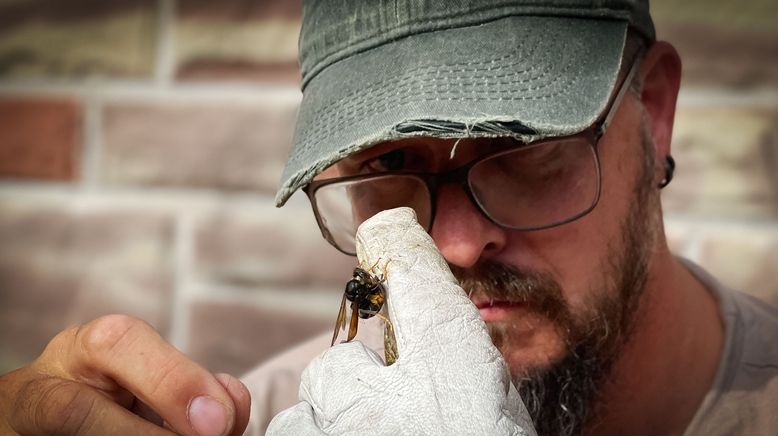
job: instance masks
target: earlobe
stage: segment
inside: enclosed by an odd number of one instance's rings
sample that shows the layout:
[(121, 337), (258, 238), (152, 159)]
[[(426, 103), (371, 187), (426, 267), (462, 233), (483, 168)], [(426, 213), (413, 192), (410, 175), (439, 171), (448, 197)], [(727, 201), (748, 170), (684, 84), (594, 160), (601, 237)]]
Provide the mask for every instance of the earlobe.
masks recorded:
[(658, 188), (662, 189), (668, 185), (672, 181), (674, 174), (675, 166), (675, 162), (673, 157), (669, 154), (665, 157), (664, 168), (664, 177), (658, 184)]
[(657, 161), (663, 163), (671, 151), (671, 141), (677, 98), (679, 90), (681, 77), (681, 62), (677, 52), (673, 46), (663, 41), (658, 41), (652, 45), (645, 55), (641, 67), (641, 77), (642, 83), (641, 100), (645, 109), (648, 131), (654, 143)]

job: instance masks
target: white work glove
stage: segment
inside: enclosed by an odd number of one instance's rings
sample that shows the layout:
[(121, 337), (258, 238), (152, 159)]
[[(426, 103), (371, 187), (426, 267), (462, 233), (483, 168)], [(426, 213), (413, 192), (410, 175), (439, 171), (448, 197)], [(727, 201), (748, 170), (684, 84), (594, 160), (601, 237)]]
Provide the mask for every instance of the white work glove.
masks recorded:
[(267, 435), (495, 435), (535, 435), (531, 420), (517, 391), (511, 382), (505, 361), (493, 344), (477, 310), (460, 287), (431, 238), (417, 222), (413, 209), (401, 208), (382, 212), (362, 224), (357, 235), (358, 257), (363, 267), (379, 262), (374, 271), (380, 272), (388, 260), (386, 287), (388, 315), (393, 324), (399, 357), (393, 365), (386, 367), (378, 355), (358, 341), (336, 345), (315, 358), (303, 373), (299, 393), (301, 402), (277, 415), (270, 424)]

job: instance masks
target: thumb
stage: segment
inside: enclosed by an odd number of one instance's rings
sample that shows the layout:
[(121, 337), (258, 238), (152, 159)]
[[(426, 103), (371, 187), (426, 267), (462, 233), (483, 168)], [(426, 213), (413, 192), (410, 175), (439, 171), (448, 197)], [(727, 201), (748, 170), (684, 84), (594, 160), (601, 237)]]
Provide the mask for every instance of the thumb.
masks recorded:
[(375, 266), (372, 273), (386, 271), (385, 284), (387, 299), (387, 311), (394, 329), (399, 357), (398, 362), (419, 355), (455, 355), (492, 359), (499, 358), (499, 353), (493, 346), (477, 310), (457, 282), (444, 259), (437, 249), (432, 239), (417, 222), (414, 211), (409, 208), (398, 208), (380, 212), (362, 224), (357, 233), (357, 255), (362, 265)]

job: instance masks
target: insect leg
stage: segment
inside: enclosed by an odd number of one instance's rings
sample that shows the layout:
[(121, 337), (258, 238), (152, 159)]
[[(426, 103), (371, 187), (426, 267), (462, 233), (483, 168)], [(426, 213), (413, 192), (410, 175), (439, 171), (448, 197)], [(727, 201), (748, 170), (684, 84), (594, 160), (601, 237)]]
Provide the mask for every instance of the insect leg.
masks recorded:
[(396, 341), (396, 339), (391, 321), (386, 317), (379, 313), (374, 314), (385, 322), (384, 337), (384, 349), (385, 361), (387, 366), (392, 365), (397, 360), (398, 356)]
[(389, 259), (384, 265), (382, 269), (382, 275), (380, 279), (381, 282), (386, 282), (384, 281), (388, 280), (388, 269), (387, 271), (388, 266), (391, 261), (391, 259)]
[(371, 273), (372, 273), (374, 268), (377, 266), (381, 259), (380, 256), (373, 265), (368, 269), (366, 270)]

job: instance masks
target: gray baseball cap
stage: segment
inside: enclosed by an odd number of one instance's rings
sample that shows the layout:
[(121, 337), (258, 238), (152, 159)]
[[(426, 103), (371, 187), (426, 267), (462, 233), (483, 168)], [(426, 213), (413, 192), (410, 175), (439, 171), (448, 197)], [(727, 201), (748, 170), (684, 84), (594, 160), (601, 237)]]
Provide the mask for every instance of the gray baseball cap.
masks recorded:
[(275, 200), (279, 207), (297, 190), (338, 160), (378, 143), (413, 136), (430, 136), (442, 138), (511, 136), (526, 141), (581, 132), (595, 122), (605, 108), (619, 74), (627, 32), (630, 27), (652, 42), (656, 36), (646, 0), (304, 0), (302, 28), (299, 42), (303, 97), (295, 128), (293, 144)]

